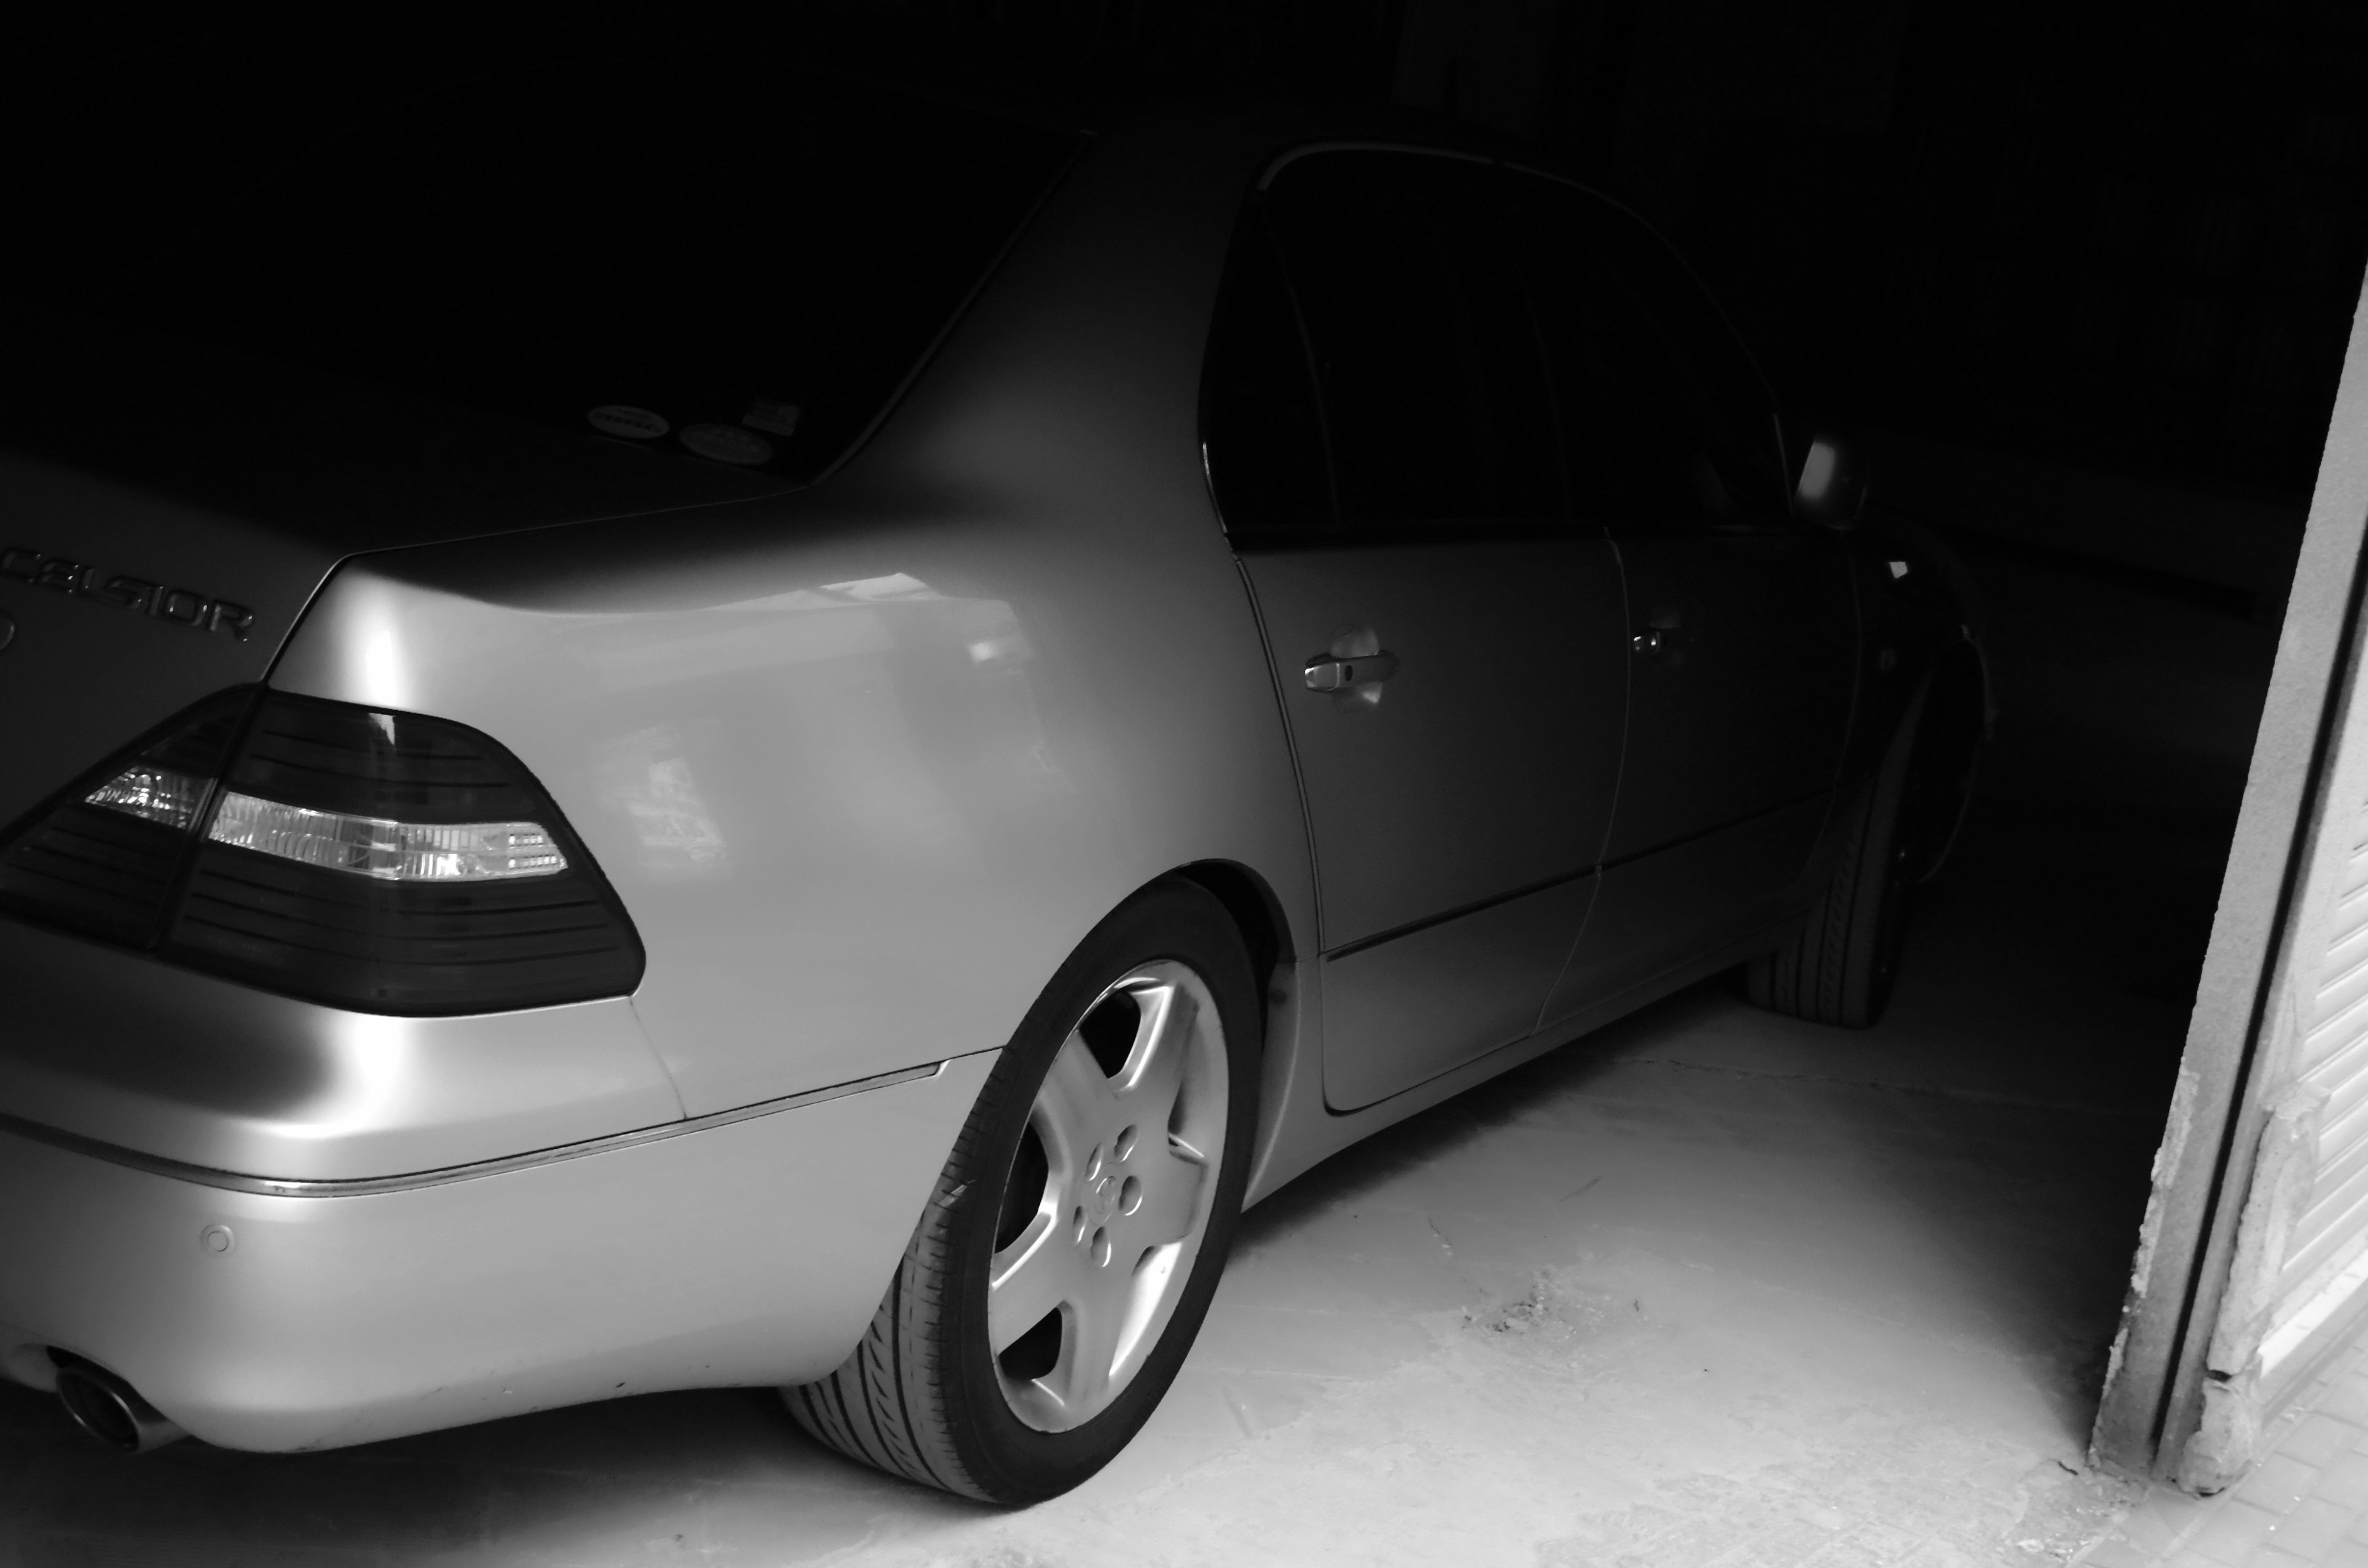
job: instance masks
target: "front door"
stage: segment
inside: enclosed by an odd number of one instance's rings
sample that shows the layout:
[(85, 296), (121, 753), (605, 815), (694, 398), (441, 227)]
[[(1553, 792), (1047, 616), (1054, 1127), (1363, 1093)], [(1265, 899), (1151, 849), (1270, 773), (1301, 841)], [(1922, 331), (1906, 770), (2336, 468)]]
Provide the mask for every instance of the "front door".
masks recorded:
[(1589, 907), (1618, 778), (1629, 660), (1619, 563), (1604, 532), (1570, 523), (1539, 349), (1489, 196), (1494, 172), (1479, 163), (1402, 152), (1315, 153), (1283, 165), (1245, 216), (1212, 350), (1205, 413), (1212, 475), (1265, 630), (1302, 778), (1317, 868), (1326, 1099), (1338, 1109), (1372, 1103), (1531, 1033)]
[(1793, 520), (1772, 399), (1724, 320), (1659, 238), (1600, 199), (1544, 176), (1516, 176), (1508, 182), (1508, 212), (1551, 367), (1577, 509), (1605, 523), (1622, 559), (1629, 617), (1630, 699), (1622, 779), (1594, 911), (1543, 1017), (1548, 1024), (1745, 940), (1798, 912), (1840, 763), (1855, 692), (1857, 622), (1850, 561), (1832, 532)]

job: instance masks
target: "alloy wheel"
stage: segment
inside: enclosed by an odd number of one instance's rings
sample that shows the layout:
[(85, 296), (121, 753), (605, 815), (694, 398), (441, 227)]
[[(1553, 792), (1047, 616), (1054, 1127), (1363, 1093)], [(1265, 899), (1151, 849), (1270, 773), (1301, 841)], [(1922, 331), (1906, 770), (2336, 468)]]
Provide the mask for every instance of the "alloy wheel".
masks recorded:
[(1190, 1277), (1209, 1221), (1225, 1139), (1227, 1057), (1218, 1007), (1201, 976), (1180, 961), (1160, 960), (1137, 966), (1103, 989), (1064, 1040), (1038, 1090), (1008, 1183), (988, 1278), (988, 1337), (1004, 1398), (1021, 1423), (1046, 1433), (1066, 1431), (1090, 1421), (1121, 1392), (1158, 1342)]

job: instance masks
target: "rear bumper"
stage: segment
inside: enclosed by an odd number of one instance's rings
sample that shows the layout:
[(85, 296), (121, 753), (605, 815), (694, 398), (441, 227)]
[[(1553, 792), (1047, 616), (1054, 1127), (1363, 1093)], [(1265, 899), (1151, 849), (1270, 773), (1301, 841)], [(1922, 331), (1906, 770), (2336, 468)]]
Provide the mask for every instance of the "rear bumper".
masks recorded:
[(611, 1396), (668, 1388), (805, 1381), (834, 1369), (861, 1335), (996, 1052), (945, 1062), (933, 1074), (616, 1147), (393, 1183), (308, 1183), (302, 1190), (261, 1191), (134, 1166), (35, 1137), (0, 1132), (0, 1363), (24, 1381), (41, 1381), (47, 1346), (72, 1351), (115, 1371), (195, 1437), (227, 1447), (274, 1451), (341, 1446)]
[[(356, 1012), (283, 997), (73, 935), (0, 918), (0, 1114), (194, 1166), (318, 1180), (341, 1180), (456, 1165), (681, 1119), (685, 1109), (626, 997), (482, 1015), (416, 1018)], [(832, 1081), (816, 1070), (801, 1085)]]

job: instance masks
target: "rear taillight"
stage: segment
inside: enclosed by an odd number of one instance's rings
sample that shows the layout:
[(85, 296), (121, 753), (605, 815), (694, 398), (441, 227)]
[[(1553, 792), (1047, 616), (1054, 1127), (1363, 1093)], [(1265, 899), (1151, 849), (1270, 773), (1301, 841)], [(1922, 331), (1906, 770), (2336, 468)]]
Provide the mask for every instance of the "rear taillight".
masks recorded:
[(192, 829), (202, 815), (254, 695), (251, 687), (218, 695), (185, 712), (81, 782), (12, 832), (0, 854), (0, 909), (122, 943), (152, 947), (158, 937), (173, 888), (193, 845)]
[(620, 906), (546, 793), (512, 755), (485, 734), (448, 721), (250, 689), (213, 698), (93, 774), (14, 832), (0, 851), (0, 910), (156, 952), (159, 957), (298, 996), (377, 1012), (418, 1015), (477, 1012), (553, 1004), (632, 991), (643, 969), (641, 947)]

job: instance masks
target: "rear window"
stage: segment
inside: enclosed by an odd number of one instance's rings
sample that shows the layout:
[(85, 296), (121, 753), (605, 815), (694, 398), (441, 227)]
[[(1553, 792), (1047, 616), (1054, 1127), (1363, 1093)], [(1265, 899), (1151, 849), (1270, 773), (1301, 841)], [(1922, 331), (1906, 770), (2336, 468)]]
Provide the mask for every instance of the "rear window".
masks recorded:
[[(207, 33), (76, 62), (17, 96), (11, 133), (19, 184), (0, 283), (6, 292), (451, 400), (529, 415), (679, 456), (811, 478), (860, 436), (951, 318), (1076, 148), (1075, 135), (760, 62), (596, 45), (479, 47), (465, 58), (399, 40), (356, 50), (349, 29), (309, 52), (305, 40)], [(127, 406), (152, 400), (164, 389), (127, 389)]]

